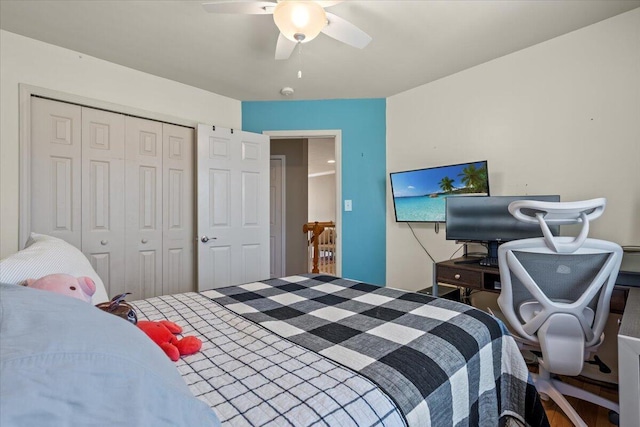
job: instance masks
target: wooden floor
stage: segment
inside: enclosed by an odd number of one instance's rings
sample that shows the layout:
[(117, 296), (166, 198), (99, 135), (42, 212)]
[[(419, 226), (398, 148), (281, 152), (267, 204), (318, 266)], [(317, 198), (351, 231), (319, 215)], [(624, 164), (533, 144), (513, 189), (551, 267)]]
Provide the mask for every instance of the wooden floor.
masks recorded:
[[(610, 427), (615, 425), (609, 422), (609, 410), (594, 404), (571, 397), (566, 398), (589, 427)], [(583, 381), (577, 378), (563, 377), (563, 381), (596, 394), (611, 401), (618, 402), (618, 389), (608, 385), (598, 385), (591, 382)], [(572, 427), (573, 425), (564, 413), (551, 399), (542, 402), (551, 426), (554, 427)], [(537, 367), (528, 367), (533, 372), (537, 372)]]

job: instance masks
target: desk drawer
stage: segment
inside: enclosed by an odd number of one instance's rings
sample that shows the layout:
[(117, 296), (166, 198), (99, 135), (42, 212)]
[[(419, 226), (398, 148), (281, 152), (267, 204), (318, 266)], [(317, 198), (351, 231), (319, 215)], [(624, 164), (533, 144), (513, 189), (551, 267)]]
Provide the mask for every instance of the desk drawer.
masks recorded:
[(482, 288), (482, 272), (470, 270), (448, 267), (449, 266), (437, 266), (437, 276), (436, 278), (438, 282), (449, 283), (467, 287)]

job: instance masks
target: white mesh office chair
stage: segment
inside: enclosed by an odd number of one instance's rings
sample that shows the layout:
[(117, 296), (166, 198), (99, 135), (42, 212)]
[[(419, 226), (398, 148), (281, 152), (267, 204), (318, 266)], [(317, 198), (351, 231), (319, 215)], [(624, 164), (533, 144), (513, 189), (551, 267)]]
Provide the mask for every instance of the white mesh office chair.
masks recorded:
[[(611, 242), (587, 238), (589, 221), (599, 217), (605, 209), (606, 200), (602, 198), (576, 202), (546, 202), (522, 200), (510, 203), (509, 212), (520, 221), (539, 224), (545, 237), (519, 240), (504, 243), (499, 247), (498, 258), (502, 288), (497, 302), (508, 322), (519, 336), (517, 340), (523, 349), (540, 350), (539, 373), (533, 376), (534, 382), (543, 399), (551, 397), (576, 426), (587, 426), (563, 395), (571, 396), (594, 403), (619, 413), (617, 404), (553, 378), (552, 374), (576, 376), (582, 371), (584, 362), (598, 347), (604, 339), (603, 331), (609, 312), (610, 297), (618, 274), (623, 252), (620, 246)], [(556, 225), (582, 224), (577, 237), (553, 237), (548, 225)]]

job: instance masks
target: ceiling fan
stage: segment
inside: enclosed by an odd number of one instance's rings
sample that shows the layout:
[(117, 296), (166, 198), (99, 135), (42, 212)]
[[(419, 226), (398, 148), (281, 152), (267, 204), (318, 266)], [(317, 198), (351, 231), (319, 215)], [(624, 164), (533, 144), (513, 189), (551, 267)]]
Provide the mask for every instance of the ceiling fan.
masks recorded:
[(223, 14), (234, 14), (273, 15), (276, 25), (280, 31), (276, 46), (275, 59), (280, 60), (288, 59), (298, 43), (306, 43), (312, 40), (321, 32), (337, 40), (354, 47), (362, 49), (367, 46), (372, 39), (369, 35), (351, 23), (336, 15), (325, 11), (325, 9), (340, 3), (344, 0), (282, 0), (272, 1), (250, 0), (217, 0), (202, 4), (207, 12)]

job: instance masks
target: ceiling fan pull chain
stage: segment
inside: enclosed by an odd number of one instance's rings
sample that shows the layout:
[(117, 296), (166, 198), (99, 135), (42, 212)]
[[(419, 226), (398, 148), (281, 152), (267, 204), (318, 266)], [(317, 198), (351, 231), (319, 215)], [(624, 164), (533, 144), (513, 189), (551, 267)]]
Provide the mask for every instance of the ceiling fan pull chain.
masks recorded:
[(298, 42), (298, 52), (299, 68), (297, 76), (299, 80), (300, 79), (302, 78), (302, 43)]

